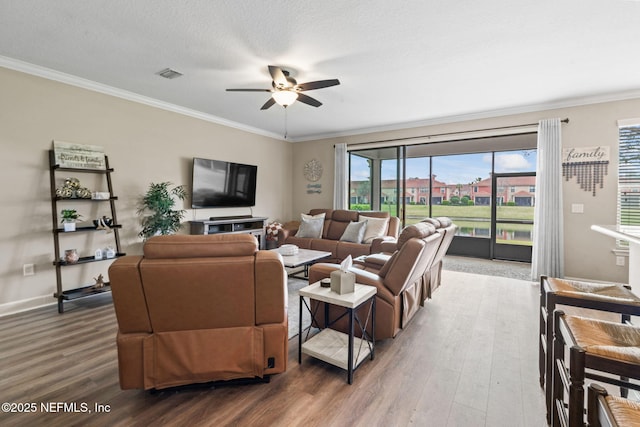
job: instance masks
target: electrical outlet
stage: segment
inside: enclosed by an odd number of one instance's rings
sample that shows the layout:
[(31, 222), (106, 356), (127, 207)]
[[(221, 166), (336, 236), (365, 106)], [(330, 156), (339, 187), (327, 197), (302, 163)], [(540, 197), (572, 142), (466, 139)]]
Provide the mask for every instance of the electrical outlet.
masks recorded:
[(31, 276), (35, 274), (34, 264), (24, 264), (23, 267), (23, 276)]
[(625, 257), (623, 256), (616, 256), (616, 266), (625, 266)]

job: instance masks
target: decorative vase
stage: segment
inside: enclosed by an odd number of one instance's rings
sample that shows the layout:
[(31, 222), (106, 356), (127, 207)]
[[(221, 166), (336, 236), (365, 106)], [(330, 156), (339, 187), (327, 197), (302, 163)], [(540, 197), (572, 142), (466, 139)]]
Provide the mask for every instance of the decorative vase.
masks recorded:
[(76, 231), (76, 223), (74, 222), (65, 222), (63, 223), (64, 231), (67, 232)]
[(65, 250), (64, 261), (69, 264), (74, 264), (78, 262), (79, 258), (79, 256), (76, 249), (67, 249), (69, 250)]

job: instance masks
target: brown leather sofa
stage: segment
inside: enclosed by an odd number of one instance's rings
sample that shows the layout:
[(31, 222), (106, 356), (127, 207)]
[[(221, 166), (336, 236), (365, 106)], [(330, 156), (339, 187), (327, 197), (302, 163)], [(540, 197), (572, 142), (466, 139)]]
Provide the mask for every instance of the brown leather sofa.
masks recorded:
[(120, 385), (122, 389), (159, 389), (195, 383), (244, 378), (263, 378), (286, 371), (288, 350), (288, 332), (286, 275), (280, 255), (274, 251), (259, 251), (255, 237), (247, 234), (231, 235), (178, 235), (153, 237), (144, 242), (144, 256), (128, 256), (117, 259), (108, 269), (118, 324), (117, 342)]
[[(321, 238), (296, 237), (298, 222), (289, 223), (278, 232), (278, 244), (293, 244), (300, 248), (331, 252), (332, 256), (326, 262), (341, 262), (350, 254), (353, 258), (381, 251), (381, 243), (385, 241), (395, 242), (399, 233), (400, 222), (399, 218), (391, 216), (389, 212), (377, 211), (369, 211), (363, 212), (347, 210), (317, 209), (312, 209), (308, 215), (325, 214), (324, 225)], [(371, 243), (357, 243), (340, 240), (349, 224), (360, 220), (364, 217), (381, 218), (388, 218), (388, 223), (383, 237), (374, 238)]]
[[(386, 261), (379, 270), (369, 270), (355, 266), (351, 269), (356, 275), (356, 283), (377, 287), (376, 304), (375, 339), (379, 340), (396, 336), (399, 331), (407, 325), (421, 306), (423, 291), (423, 278), (430, 269), (444, 235), (442, 230), (438, 231), (432, 224), (424, 223), (418, 223), (404, 228), (397, 240), (394, 253), (387, 257)], [(339, 264), (318, 263), (312, 266), (309, 271), (309, 282), (313, 283), (329, 276), (332, 271), (339, 269)], [(346, 330), (348, 324), (344, 318), (331, 327), (340, 330)], [(321, 324), (324, 320), (324, 309), (320, 308), (317, 312), (316, 318)], [(330, 320), (334, 320), (338, 314), (330, 305), (329, 310)], [(366, 312), (362, 311), (358, 313), (361, 318), (366, 318)], [(322, 304), (312, 301), (313, 305)]]

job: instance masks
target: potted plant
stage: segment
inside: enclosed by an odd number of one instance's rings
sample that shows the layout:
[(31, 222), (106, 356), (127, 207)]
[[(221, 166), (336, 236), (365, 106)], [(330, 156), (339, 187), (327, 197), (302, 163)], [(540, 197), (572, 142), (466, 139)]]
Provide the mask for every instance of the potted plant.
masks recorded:
[(76, 231), (76, 221), (82, 216), (74, 209), (63, 209), (61, 212), (62, 218), (61, 222), (63, 223), (64, 230), (65, 232), (70, 231)]
[(174, 210), (176, 199), (183, 200), (186, 198), (186, 191), (183, 185), (181, 185), (170, 188), (173, 184), (170, 182), (162, 182), (160, 183), (151, 183), (147, 191), (141, 200), (137, 213), (142, 216), (141, 223), (143, 228), (139, 235), (145, 240), (152, 236), (160, 234), (164, 235), (176, 233), (180, 228), (181, 222), (185, 214), (185, 210)]

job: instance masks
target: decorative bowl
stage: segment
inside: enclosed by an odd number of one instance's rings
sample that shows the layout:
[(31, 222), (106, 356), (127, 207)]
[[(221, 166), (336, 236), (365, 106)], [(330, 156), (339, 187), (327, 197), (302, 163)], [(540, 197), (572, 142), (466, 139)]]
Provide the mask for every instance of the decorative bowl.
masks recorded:
[(297, 254), (299, 248), (295, 245), (290, 244), (287, 244), (280, 246), (279, 251), (281, 255), (285, 256), (289, 256)]

